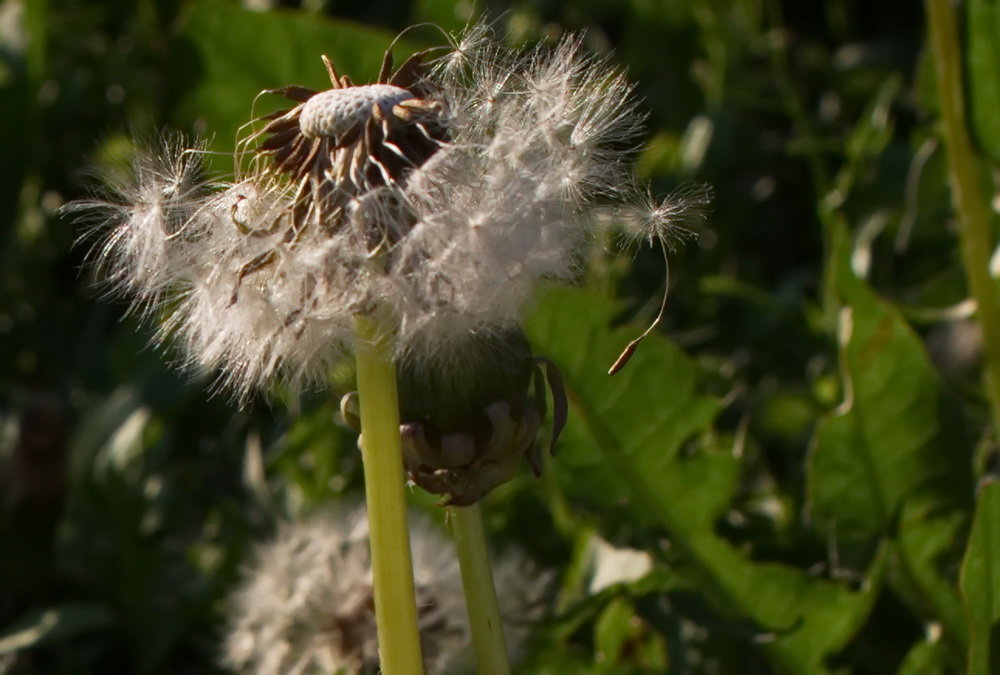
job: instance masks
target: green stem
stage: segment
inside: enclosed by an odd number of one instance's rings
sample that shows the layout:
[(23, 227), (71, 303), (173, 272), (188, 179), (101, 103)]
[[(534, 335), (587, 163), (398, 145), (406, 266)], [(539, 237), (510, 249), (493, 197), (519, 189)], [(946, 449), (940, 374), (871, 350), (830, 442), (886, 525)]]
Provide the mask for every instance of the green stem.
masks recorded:
[(480, 507), (475, 504), (471, 506), (449, 508), (448, 519), (455, 538), (472, 635), (478, 675), (509, 675), (510, 671), (505, 646), (503, 631), (491, 569)]
[(381, 667), (383, 675), (415, 675), (423, 672), (417, 621), (416, 604), (407, 522), (396, 376), (389, 343), (380, 333), (378, 323), (364, 317), (356, 317), (355, 326), (358, 342), (356, 349), (357, 378), (362, 434), (362, 445), (370, 539), (376, 620)]
[(969, 289), (976, 303), (984, 341), (984, 375), (995, 435), (1000, 432), (1000, 302), (997, 297), (995, 284), (989, 273), (989, 258), (993, 249), (989, 207), (982, 188), (979, 163), (965, 125), (965, 105), (962, 87), (963, 78), (957, 25), (954, 11), (949, 0), (926, 0), (927, 19), (938, 88), (944, 138), (950, 172), (950, 179), (955, 207), (961, 226), (959, 230), (960, 246)]

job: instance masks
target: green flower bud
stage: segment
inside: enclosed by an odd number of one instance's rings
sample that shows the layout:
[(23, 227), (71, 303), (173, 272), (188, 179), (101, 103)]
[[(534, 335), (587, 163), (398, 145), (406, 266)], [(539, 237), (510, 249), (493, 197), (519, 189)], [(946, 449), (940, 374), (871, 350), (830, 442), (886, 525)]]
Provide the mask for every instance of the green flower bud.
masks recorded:
[(550, 362), (532, 355), (524, 334), (519, 330), (473, 336), (445, 362), (404, 361), (397, 367), (404, 460), (409, 479), (430, 492), (447, 496), (449, 505), (473, 504), (495, 487), (510, 480), (523, 456), (537, 475), (542, 471), (535, 440), (546, 413), (547, 392), (551, 391), (554, 405), (553, 446), (565, 422), (567, 405), (558, 369)]

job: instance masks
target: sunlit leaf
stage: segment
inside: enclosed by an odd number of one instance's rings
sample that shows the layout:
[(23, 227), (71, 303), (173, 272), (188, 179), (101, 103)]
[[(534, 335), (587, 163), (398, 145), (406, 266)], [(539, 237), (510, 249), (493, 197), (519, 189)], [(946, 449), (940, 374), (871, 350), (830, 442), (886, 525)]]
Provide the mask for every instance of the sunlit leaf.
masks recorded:
[(698, 392), (698, 369), (677, 347), (657, 337), (643, 344), (625, 370), (610, 380), (604, 370), (637, 329), (609, 330), (616, 307), (582, 291), (551, 292), (539, 306), (528, 328), (535, 350), (552, 358), (561, 367), (571, 402), (570, 422), (552, 468), (569, 499), (609, 513), (622, 508), (638, 523), (656, 523), (667, 530), (672, 548), (683, 557), (696, 583), (720, 611), (753, 622), (761, 634), (764, 649), (780, 666), (793, 672), (822, 672), (824, 657), (844, 644), (863, 622), (880, 581), (879, 563), (861, 593), (784, 565), (754, 563), (715, 534), (715, 522), (731, 501), (739, 470), (739, 460), (730, 452), (699, 450), (689, 456), (679, 451), (687, 441), (710, 427), (721, 403)]
[[(622, 372), (610, 378), (606, 370), (635, 333), (634, 329), (608, 331), (615, 308), (583, 293), (554, 290), (540, 305), (528, 329), (535, 351), (553, 359), (564, 373), (571, 404), (570, 421), (556, 450), (555, 474), (571, 496), (595, 507), (618, 504), (627, 506), (640, 521), (656, 516), (648, 510), (668, 493), (678, 498), (686, 520), (707, 526), (725, 506), (736, 474), (736, 463), (729, 455), (677, 459), (682, 444), (709, 427), (721, 406), (717, 400), (696, 392), (697, 376), (695, 365), (678, 349), (664, 340), (646, 340)], [(719, 493), (727, 495), (721, 504), (713, 498)], [(608, 471), (610, 459), (615, 471)], [(690, 492), (691, 499), (682, 498)]]

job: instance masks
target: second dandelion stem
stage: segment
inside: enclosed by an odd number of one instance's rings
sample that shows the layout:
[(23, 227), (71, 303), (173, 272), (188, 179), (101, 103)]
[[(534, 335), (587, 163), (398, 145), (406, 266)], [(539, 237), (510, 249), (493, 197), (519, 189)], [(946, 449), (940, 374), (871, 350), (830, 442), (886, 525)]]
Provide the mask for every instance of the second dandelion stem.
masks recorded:
[(509, 675), (510, 671), (506, 651), (503, 631), (485, 536), (481, 511), (478, 503), (470, 506), (449, 508), (448, 518), (455, 537), (469, 618), (478, 675)]
[(362, 432), (362, 451), (368, 512), (376, 620), (382, 674), (387, 675), (417, 675), (423, 671), (418, 631), (415, 596), (407, 522), (396, 379), (390, 344), (381, 336), (377, 323), (365, 317), (356, 317), (355, 324), (358, 345), (356, 351), (358, 393)]

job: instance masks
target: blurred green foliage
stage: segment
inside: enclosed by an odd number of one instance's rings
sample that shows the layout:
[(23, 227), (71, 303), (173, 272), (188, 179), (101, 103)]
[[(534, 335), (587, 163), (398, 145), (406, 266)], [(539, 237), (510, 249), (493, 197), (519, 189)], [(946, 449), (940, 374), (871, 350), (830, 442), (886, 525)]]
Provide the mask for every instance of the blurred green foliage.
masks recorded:
[[(608, 379), (605, 368), (655, 309), (664, 274), (658, 252), (600, 242), (581, 290), (546, 292), (527, 325), (535, 350), (559, 363), (571, 398), (570, 425), (540, 481), (525, 474), (486, 500), (487, 521), (499, 548), (517, 545), (560, 580), (550, 615), (537, 629), (523, 673), (902, 673), (993, 672), (1000, 607), (1000, 495), (994, 483), (997, 447), (980, 374), (981, 337), (970, 308), (954, 225), (920, 4), (751, 0), (492, 1), (475, 4), (516, 40), (555, 40), (564, 29), (586, 29), (586, 45), (626, 67), (650, 115), (648, 141), (637, 163), (658, 194), (690, 181), (711, 183), (717, 193), (711, 227), (672, 258), (671, 307), (662, 333), (642, 346), (623, 373)], [(150, 331), (90, 286), (78, 229), (55, 213), (60, 205), (86, 193), (85, 167), (120, 171), (137, 140), (171, 129), (210, 137), (213, 149), (229, 152), (261, 89), (289, 84), (323, 85), (322, 52), (357, 82), (374, 77), (384, 48), (402, 28), (425, 20), (454, 31), (465, 25), (474, 3), (439, 0), (256, 2), (120, 0), (4, 0), (0, 13), (0, 355), (0, 673), (216, 672), (224, 602), (250, 546), (280, 521), (362, 489), (354, 436), (333, 423), (337, 403), (320, 391), (295, 400), (281, 393), (238, 410), (210, 386), (170, 370), (170, 350), (145, 347)], [(981, 154), (983, 181), (994, 180), (1000, 155), (1000, 13), (995, 2), (971, 0), (960, 7), (965, 27), (970, 131)], [(599, 540), (649, 554), (653, 569), (642, 578), (592, 590), (593, 543)], [(441, 40), (432, 28), (407, 33), (410, 47)], [(413, 502), (436, 513), (431, 497), (414, 493)]]

